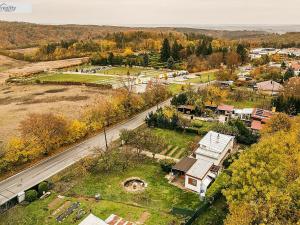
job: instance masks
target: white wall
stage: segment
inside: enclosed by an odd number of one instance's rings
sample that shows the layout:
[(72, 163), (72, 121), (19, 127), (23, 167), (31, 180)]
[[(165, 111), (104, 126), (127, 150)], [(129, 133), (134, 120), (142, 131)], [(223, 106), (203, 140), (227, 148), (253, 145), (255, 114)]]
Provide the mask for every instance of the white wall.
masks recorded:
[[(200, 193), (201, 185), (202, 183), (202, 191), (203, 189), (205, 193), (207, 189), (207, 188), (211, 182), (213, 180), (207, 176), (202, 180), (199, 180), (194, 178), (187, 175), (185, 177), (185, 187), (189, 189), (198, 193)], [(190, 178), (197, 180), (197, 186), (190, 185), (188, 182), (189, 177)]]
[(234, 144), (234, 140), (232, 139), (226, 147), (225, 149), (220, 155), (218, 160), (216, 160), (214, 164), (219, 166), (221, 164), (222, 160), (224, 160), (225, 155), (229, 152), (230, 149), (232, 151)]
[[(185, 187), (191, 190), (199, 193), (200, 192), (201, 180), (196, 179), (187, 175), (185, 175)], [(191, 178), (197, 180), (197, 186), (190, 185), (188, 182), (188, 178)]]

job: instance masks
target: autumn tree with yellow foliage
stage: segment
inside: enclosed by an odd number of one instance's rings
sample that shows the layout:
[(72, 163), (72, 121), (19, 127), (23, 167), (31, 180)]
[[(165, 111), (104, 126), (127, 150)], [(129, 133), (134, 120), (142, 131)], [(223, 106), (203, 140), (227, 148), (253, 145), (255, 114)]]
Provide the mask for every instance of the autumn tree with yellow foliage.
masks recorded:
[(263, 128), (262, 132), (262, 135), (268, 135), (276, 133), (278, 131), (287, 131), (291, 128), (292, 124), (290, 117), (287, 114), (283, 113), (277, 113), (276, 115), (272, 116), (270, 120), (268, 121), (267, 122)]
[(209, 86), (202, 90), (199, 90), (199, 94), (201, 95), (203, 100), (206, 105), (215, 106), (219, 105), (221, 103), (226, 100), (227, 96), (228, 96), (228, 92), (225, 90), (223, 90), (217, 86), (209, 85), (211, 86)]
[(242, 153), (240, 157), (230, 167), (231, 178), (229, 180), (229, 187), (222, 191), (226, 197), (229, 207), (230, 212), (225, 222), (226, 225), (230, 225), (273, 224), (285, 224), (290, 225), (299, 223), (300, 194), (300, 116), (291, 120), (291, 126), (278, 126), (277, 121), (281, 121), (284, 115), (280, 115), (269, 124), (273, 124), (275, 129), (271, 129), (272, 135), (267, 135), (263, 136), (259, 143), (254, 145), (248, 150)]

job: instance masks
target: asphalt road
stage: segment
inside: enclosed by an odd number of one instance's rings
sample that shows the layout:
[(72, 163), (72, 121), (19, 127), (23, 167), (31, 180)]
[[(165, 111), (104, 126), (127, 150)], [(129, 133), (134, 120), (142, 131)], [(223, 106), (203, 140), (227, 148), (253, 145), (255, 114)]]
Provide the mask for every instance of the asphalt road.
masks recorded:
[[(0, 182), (0, 205), (17, 196), (17, 194), (30, 188), (45, 180), (81, 159), (90, 154), (92, 154), (95, 148), (99, 147), (105, 149), (105, 142), (104, 133), (101, 133), (84, 141), (77, 145), (70, 148), (65, 151), (40, 162), (37, 164), (19, 173)], [(144, 112), (139, 114), (132, 118), (122, 123), (112, 127), (107, 130), (107, 136), (108, 142), (116, 141), (119, 137), (119, 134), (122, 129), (134, 129), (138, 127), (143, 124), (146, 116), (150, 111), (156, 111), (156, 106)], [(160, 104), (160, 106), (169, 105), (170, 103), (170, 99)]]

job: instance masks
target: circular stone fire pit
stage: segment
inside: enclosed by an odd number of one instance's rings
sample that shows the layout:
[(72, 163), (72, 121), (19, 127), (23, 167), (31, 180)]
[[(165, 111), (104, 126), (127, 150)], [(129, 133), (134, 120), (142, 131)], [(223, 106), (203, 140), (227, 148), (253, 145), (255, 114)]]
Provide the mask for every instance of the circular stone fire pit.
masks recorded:
[(126, 191), (131, 192), (139, 192), (145, 190), (146, 186), (147, 188), (147, 183), (141, 179), (137, 177), (134, 177), (126, 179), (123, 183), (123, 185)]

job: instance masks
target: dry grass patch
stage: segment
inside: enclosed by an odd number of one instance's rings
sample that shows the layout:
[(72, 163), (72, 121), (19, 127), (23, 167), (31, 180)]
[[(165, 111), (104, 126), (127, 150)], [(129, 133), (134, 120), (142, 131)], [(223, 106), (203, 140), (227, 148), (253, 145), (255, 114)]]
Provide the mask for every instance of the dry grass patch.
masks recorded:
[(116, 92), (112, 90), (100, 90), (94, 87), (76, 86), (35, 85), (34, 85), (2, 85), (0, 88), (0, 141), (6, 142), (11, 135), (18, 135), (18, 127), (20, 122), (30, 113), (47, 113), (51, 112), (57, 114), (61, 114), (67, 117), (67, 119), (74, 119), (79, 118), (86, 106), (94, 103), (98, 99), (104, 99)]
[(52, 70), (57, 69), (74, 66), (79, 65), (86, 62), (89, 59), (85, 57), (86, 58), (77, 58), (61, 60), (32, 63), (26, 64), (20, 67), (16, 68), (12, 68), (2, 73), (2, 79), (0, 79), (0, 83), (4, 81), (10, 77), (14, 77), (27, 76), (43, 72), (46, 70)]

